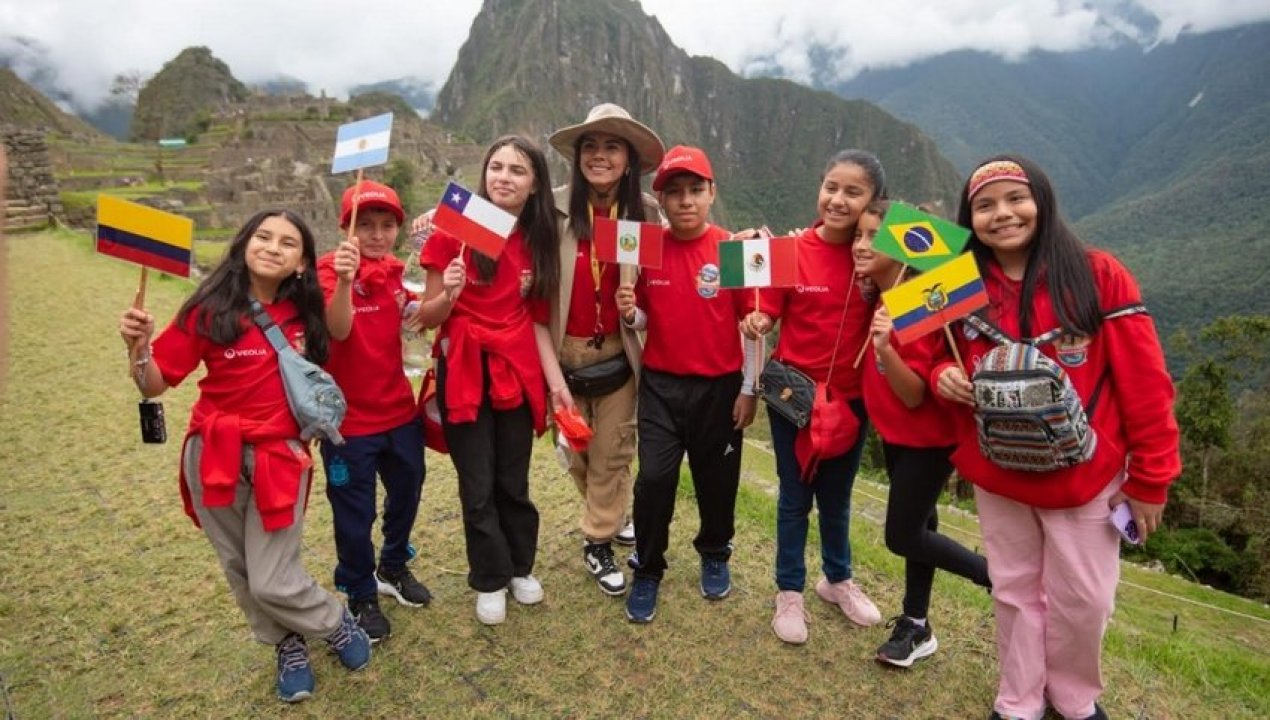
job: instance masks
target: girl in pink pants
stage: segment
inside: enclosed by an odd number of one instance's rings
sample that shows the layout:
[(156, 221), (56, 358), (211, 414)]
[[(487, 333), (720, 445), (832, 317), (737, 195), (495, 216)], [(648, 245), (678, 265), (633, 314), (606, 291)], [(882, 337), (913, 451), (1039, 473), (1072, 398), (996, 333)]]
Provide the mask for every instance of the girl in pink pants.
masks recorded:
[[(991, 718), (1041, 719), (1048, 703), (1066, 719), (1107, 717), (1097, 702), (1103, 689), (1099, 670), (1102, 640), (1119, 577), (1119, 535), (1109, 519), (1112, 508), (1127, 502), (1142, 539), (1159, 526), (1170, 483), (1181, 473), (1178, 430), (1172, 411), (1173, 389), (1153, 322), (1141, 306), (1139, 286), (1111, 254), (1085, 246), (1060, 219), (1049, 178), (1029, 160), (1003, 155), (982, 163), (971, 175), (962, 191), (958, 222), (974, 231), (968, 244), (976, 259), (990, 303), (976, 315), (987, 324), (963, 321), (953, 334), (971, 376), (1002, 337), (1018, 342), (1038, 339), (1033, 345), (1062, 368), (1082, 402), (1094, 440), (1090, 457), (1066, 468), (1042, 471), (1006, 468), (984, 455), (973, 419), (964, 417), (952, 461), (960, 475), (974, 482), (995, 604), (1000, 680)], [(932, 384), (944, 399), (976, 407), (975, 385), (951, 360), (933, 368)]]

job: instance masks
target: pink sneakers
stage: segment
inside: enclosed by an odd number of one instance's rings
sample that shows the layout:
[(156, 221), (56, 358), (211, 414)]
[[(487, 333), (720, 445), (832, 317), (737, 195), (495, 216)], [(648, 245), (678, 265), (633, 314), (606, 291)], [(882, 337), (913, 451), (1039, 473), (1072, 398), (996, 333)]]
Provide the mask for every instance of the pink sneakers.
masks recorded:
[(881, 613), (874, 603), (850, 579), (831, 584), (823, 576), (816, 584), (816, 594), (826, 602), (838, 605), (847, 618), (858, 625), (866, 627), (880, 623), (882, 619)]
[(779, 591), (776, 597), (776, 609), (772, 624), (773, 631), (781, 641), (792, 644), (804, 644), (808, 638), (807, 617), (805, 612), (802, 593), (793, 591)]

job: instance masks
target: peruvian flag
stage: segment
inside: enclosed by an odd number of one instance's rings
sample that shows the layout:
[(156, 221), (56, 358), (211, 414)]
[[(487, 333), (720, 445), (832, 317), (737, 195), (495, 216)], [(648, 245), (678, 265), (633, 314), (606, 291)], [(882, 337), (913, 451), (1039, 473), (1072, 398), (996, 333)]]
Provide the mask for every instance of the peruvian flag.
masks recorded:
[(593, 240), (596, 259), (602, 262), (625, 264), (657, 269), (662, 265), (663, 229), (659, 224), (612, 219), (604, 217), (595, 217), (593, 229)]
[(728, 288), (751, 287), (786, 287), (797, 285), (797, 237), (760, 237), (750, 239), (722, 241), (719, 245), (720, 287)]
[(517, 217), (503, 210), (494, 204), (456, 183), (449, 182), (432, 218), (436, 227), (449, 233), (468, 246), (493, 259), (498, 258), (517, 222)]

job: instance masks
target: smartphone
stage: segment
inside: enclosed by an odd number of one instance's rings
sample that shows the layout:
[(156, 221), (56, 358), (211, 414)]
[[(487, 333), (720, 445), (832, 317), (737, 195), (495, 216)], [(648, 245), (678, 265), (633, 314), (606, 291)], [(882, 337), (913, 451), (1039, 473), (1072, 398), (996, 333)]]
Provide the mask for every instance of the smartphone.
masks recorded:
[(1136, 523), (1133, 517), (1129, 502), (1123, 501), (1112, 510), (1110, 517), (1110, 521), (1116, 528), (1124, 540), (1129, 543), (1135, 545), (1141, 544), (1141, 537)]

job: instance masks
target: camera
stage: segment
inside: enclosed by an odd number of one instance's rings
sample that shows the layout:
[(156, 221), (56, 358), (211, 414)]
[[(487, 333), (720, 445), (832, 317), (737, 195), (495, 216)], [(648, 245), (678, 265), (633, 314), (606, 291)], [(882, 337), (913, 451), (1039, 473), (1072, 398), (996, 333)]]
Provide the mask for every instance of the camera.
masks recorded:
[(149, 400), (141, 400), (139, 404), (139, 410), (141, 434), (143, 442), (149, 444), (158, 444), (165, 443), (167, 438), (164, 410), (161, 402)]

